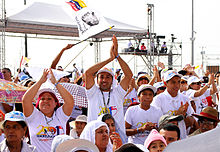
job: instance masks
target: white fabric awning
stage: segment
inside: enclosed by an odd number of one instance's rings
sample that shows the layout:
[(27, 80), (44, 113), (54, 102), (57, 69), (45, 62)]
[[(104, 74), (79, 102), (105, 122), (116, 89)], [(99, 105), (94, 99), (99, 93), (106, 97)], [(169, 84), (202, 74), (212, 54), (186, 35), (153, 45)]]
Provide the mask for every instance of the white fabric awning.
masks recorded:
[[(7, 32), (21, 33), (38, 34), (48, 35), (65, 36), (78, 37), (78, 29), (73, 17), (67, 13), (62, 6), (58, 5), (40, 2), (36, 2), (31, 5), (20, 12), (14, 15), (7, 17), (6, 29), (4, 30)], [(113, 37), (111, 36), (116, 33), (117, 37), (132, 37), (136, 35), (144, 35), (146, 34), (146, 30), (141, 28), (130, 25), (123, 23), (107, 18), (105, 19), (111, 24), (109, 25), (114, 25), (114, 28), (108, 31), (102, 33), (94, 37), (98, 38), (109, 37)]]

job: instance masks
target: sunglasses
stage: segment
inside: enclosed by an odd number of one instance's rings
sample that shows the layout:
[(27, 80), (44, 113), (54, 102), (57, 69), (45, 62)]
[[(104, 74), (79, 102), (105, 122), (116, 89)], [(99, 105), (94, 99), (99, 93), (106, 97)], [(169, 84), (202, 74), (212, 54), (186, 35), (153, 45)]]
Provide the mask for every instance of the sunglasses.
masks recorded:
[(192, 85), (196, 84), (197, 85), (201, 85), (201, 82), (195, 82), (197, 83), (192, 83)]
[(186, 81), (181, 81), (181, 84), (186, 84), (188, 82)]
[(160, 87), (156, 90), (160, 91), (158, 90), (165, 90), (167, 88), (165, 87)]

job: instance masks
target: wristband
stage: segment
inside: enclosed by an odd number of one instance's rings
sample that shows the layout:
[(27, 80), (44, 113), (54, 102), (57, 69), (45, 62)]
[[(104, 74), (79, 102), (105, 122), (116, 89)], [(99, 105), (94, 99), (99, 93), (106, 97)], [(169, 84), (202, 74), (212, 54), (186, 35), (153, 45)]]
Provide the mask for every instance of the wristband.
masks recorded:
[(114, 58), (116, 59), (120, 56), (118, 55)]
[(208, 86), (209, 89), (210, 85), (208, 84), (205, 85)]
[(60, 83), (58, 82), (54, 84), (55, 86), (55, 87)]
[(136, 130), (137, 128), (137, 133), (139, 133), (139, 131), (137, 127)]

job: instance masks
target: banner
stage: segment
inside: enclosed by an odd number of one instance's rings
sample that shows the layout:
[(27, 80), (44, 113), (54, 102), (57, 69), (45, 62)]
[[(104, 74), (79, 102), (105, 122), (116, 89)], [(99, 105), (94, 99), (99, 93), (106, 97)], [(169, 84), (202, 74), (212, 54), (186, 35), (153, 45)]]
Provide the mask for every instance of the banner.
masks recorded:
[(75, 12), (75, 20), (77, 24), (79, 33), (79, 36), (81, 40), (84, 40), (88, 38), (98, 34), (111, 28), (111, 27), (109, 24), (102, 15), (95, 11), (88, 8), (85, 3), (81, 0), (69, 0), (71, 1), (67, 2), (72, 8)]

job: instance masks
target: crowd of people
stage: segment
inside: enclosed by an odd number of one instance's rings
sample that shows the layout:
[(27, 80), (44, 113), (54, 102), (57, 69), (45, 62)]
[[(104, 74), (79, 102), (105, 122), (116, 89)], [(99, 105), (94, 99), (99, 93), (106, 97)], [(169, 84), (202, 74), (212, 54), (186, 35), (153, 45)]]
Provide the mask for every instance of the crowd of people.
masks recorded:
[[(18, 75), (13, 78), (9, 68), (3, 68), (0, 74), (1, 78), (24, 86), (28, 88), (23, 97), (21, 103), (14, 103), (0, 102), (0, 142), (0, 152), (51, 152), (71, 151), (104, 152), (131, 152), (135, 151), (139, 152), (158, 152), (162, 151), (170, 144), (209, 131), (218, 127), (219, 117), (218, 111), (219, 91), (219, 81), (220, 71), (213, 75), (207, 71), (204, 76), (198, 76), (193, 68), (189, 64), (178, 72), (174, 69), (166, 69), (162, 62), (153, 68), (153, 77), (142, 71), (135, 77), (128, 65), (118, 54), (118, 45), (117, 38), (113, 34), (109, 58), (90, 67), (82, 74), (76, 69), (75, 71), (76, 75), (75, 80), (71, 79), (72, 75), (65, 75), (56, 80), (55, 74), (57, 70), (63, 71), (62, 67), (57, 65), (62, 57), (63, 53), (74, 46), (74, 44), (69, 44), (64, 48), (60, 52), (53, 61), (49, 69), (44, 69), (39, 80), (34, 80), (28, 70), (18, 69)], [(88, 100), (88, 107), (78, 106), (69, 90), (62, 85), (65, 83), (70, 83), (81, 86), (86, 92)], [(114, 73), (112, 68), (108, 68), (107, 64), (117, 59), (120, 68)], [(60, 97), (57, 96), (54, 87), (58, 92)], [(62, 96), (62, 102), (59, 100)]]

